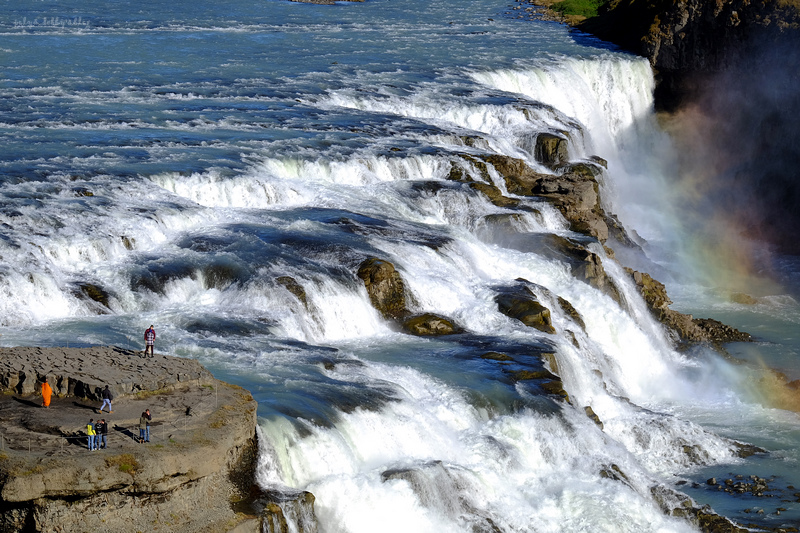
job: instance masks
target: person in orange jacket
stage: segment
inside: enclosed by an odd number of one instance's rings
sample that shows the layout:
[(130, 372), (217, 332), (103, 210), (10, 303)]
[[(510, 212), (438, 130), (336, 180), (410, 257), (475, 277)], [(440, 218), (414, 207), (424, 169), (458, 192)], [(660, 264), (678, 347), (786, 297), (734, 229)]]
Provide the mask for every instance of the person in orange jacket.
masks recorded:
[(42, 382), (41, 386), (42, 390), (42, 395), (43, 401), (42, 406), (49, 409), (52, 393), (52, 389), (45, 376)]

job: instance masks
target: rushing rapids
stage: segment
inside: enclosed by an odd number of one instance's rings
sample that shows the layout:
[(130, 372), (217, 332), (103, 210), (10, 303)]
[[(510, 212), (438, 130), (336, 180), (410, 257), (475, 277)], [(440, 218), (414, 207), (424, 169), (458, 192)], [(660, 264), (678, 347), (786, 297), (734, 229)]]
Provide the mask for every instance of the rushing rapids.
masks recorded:
[[(703, 504), (742, 522), (753, 503), (732, 504), (694, 483), (735, 470), (785, 476), (775, 484), (790, 485), (797, 475), (798, 419), (790, 412), (764, 407), (748, 391), (749, 367), (731, 365), (708, 348), (676, 352), (672, 333), (655, 320), (626, 267), (654, 274), (696, 309), (745, 314), (739, 304), (723, 303), (686, 273), (670, 177), (671, 146), (652, 116), (653, 76), (647, 63), (552, 23), (521, 23), (502, 16), (503, 7), (484, 0), (459, 3), (378, 0), (361, 4), (316, 6), (285, 2), (173, 2), (142, 13), (96, 1), (77, 8), (27, 0), (0, 22), (0, 47), (7, 58), (0, 93), (3, 108), (0, 206), (0, 321), (3, 345), (140, 345), (141, 330), (155, 323), (158, 350), (198, 359), (219, 377), (246, 387), (259, 402), (260, 462), (254, 478), (272, 496), (290, 530), (337, 532), (398, 531), (693, 531), (715, 517)], [(790, 296), (760, 298), (758, 312), (732, 322), (745, 328), (778, 308), (792, 325), (798, 307)], [(762, 503), (764, 524), (776, 527), (800, 517), (796, 503)], [(52, 24), (55, 16), (83, 24)], [(778, 429), (760, 434), (765, 420)]]

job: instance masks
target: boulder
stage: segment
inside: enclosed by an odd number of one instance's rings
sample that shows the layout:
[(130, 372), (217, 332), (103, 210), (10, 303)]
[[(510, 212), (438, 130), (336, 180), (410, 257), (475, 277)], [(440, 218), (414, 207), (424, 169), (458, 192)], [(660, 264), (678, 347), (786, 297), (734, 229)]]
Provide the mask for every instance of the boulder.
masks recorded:
[(568, 143), (567, 139), (562, 136), (551, 133), (540, 133), (536, 138), (534, 154), (535, 159), (544, 165), (553, 168), (568, 161), (568, 152), (567, 154)]
[(371, 256), (360, 264), (357, 275), (363, 280), (372, 304), (385, 318), (398, 320), (408, 315), (406, 307), (405, 289), (404, 282), (392, 263)]
[(363, 280), (373, 306), (381, 313), (383, 317), (399, 325), (404, 332), (415, 335), (422, 336), (448, 335), (463, 332), (462, 328), (446, 317), (430, 313), (426, 313), (412, 316), (406, 305), (405, 285), (402, 278), (391, 262), (372, 257), (362, 262), (357, 273), (358, 277)]
[(526, 286), (522, 284), (499, 288), (495, 300), (498, 306), (498, 310), (505, 315), (520, 321), (528, 327), (532, 327), (546, 333), (553, 334), (555, 330), (552, 325), (550, 310), (539, 302), (533, 292)]
[(86, 283), (78, 283), (78, 290), (81, 295), (93, 301), (98, 303), (107, 309), (109, 309), (109, 302), (110, 294), (104, 289), (98, 285), (86, 282)]
[(419, 336), (433, 336), (454, 334), (463, 332), (463, 329), (458, 326), (449, 319), (432, 313), (427, 313), (419, 315), (411, 316), (403, 321), (402, 326), (403, 330), (407, 333)]

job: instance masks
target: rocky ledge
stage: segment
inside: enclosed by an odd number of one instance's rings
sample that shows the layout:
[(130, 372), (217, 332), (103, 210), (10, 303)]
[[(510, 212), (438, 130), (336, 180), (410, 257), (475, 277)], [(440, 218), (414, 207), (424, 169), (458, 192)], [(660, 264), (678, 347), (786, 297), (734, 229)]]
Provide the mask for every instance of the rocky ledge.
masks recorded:
[[(256, 403), (248, 391), (217, 380), (196, 361), (157, 354), (152, 358), (142, 358), (140, 353), (113, 347), (83, 348), (0, 348), (0, 491), (0, 531), (56, 531), (60, 532), (160, 530), (190, 532), (259, 531), (261, 521), (235, 510), (236, 504), (250, 493), (256, 455)], [(89, 452), (85, 428), (90, 419), (104, 418), (109, 426), (107, 448)], [(150, 443), (137, 442), (139, 417), (148, 408), (152, 415)], [(107, 384), (114, 395), (113, 412), (98, 414), (100, 390)], [(40, 383), (45, 376), (55, 391), (49, 408), (41, 408)]]

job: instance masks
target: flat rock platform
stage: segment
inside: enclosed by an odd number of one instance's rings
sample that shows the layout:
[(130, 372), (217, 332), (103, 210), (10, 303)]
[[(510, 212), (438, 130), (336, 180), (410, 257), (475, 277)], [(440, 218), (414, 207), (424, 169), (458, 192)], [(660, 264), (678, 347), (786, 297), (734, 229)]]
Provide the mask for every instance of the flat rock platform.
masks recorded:
[[(114, 347), (68, 348), (22, 348), (0, 348), (0, 531), (229, 531), (250, 519), (234, 511), (234, 504), (251, 486), (256, 455), (256, 403), (247, 390), (217, 380), (197, 361), (158, 354), (148, 359), (141, 353)], [(90, 419), (104, 418), (108, 424), (108, 448), (90, 452), (87, 446), (86, 426)], [(148, 408), (152, 417), (149, 443), (138, 443), (140, 415)], [(54, 391), (49, 409), (42, 406), (40, 381), (46, 376)], [(99, 412), (102, 390), (107, 383), (113, 395), (112, 412)]]

